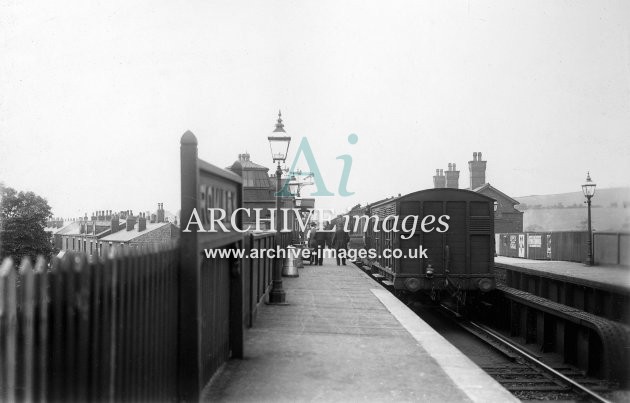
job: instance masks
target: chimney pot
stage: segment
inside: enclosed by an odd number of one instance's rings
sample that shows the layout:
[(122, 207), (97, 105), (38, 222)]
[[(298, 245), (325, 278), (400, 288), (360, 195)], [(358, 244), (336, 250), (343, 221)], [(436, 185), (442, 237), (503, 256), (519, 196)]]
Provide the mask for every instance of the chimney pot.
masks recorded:
[(164, 219), (165, 213), (163, 207), (163, 203), (158, 203), (157, 217), (157, 221), (158, 223), (162, 223), (166, 221)]
[(469, 161), (470, 179), (470, 189), (472, 190), (478, 188), (486, 183), (486, 177), (485, 177), (487, 161), (482, 161), (482, 152), (473, 152), (473, 161)]
[(446, 173), (446, 187), (449, 188), (458, 189), (459, 187), (459, 182), (458, 184), (459, 176), (459, 171), (456, 171), (455, 167), (456, 169), (455, 163), (449, 163), (448, 166), (448, 170)]
[(132, 231), (134, 228), (136, 221), (132, 216), (128, 216), (126, 220), (126, 230), (128, 231)]
[(146, 219), (143, 214), (138, 218), (138, 231), (140, 232), (145, 230), (146, 228)]

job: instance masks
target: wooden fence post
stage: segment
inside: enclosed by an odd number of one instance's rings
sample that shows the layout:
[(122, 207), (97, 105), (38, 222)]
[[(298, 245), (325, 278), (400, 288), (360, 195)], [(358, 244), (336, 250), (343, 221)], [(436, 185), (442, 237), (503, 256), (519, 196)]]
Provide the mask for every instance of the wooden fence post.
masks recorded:
[(18, 399), (28, 402), (33, 400), (33, 378), (34, 334), (35, 325), (34, 320), (34, 273), (30, 258), (24, 258), (19, 270), (21, 283), (21, 297), (19, 302), (20, 308), (18, 314), (18, 330), (21, 340), (18, 340), (19, 350), (19, 364), (18, 383), (20, 389)]
[[(231, 354), (232, 358), (243, 358), (244, 354), (244, 335), (243, 312), (244, 305), (243, 296), (243, 289), (244, 285), (243, 278), (243, 269), (245, 268), (241, 259), (232, 258), (230, 261), (231, 270), (230, 281), (230, 325), (229, 333)], [(234, 248), (243, 248), (243, 241), (234, 244)]]
[[(179, 279), (178, 353), (178, 397), (180, 401), (196, 401), (201, 387), (200, 372), (200, 336), (199, 331), (200, 309), (200, 295), (199, 291), (200, 275), (200, 268), (198, 263), (197, 248), (198, 244), (196, 227), (189, 232), (182, 231), (180, 237), (180, 256)], [(180, 153), (181, 163), (181, 227), (184, 231), (192, 214), (197, 205), (198, 189), (198, 157), (197, 140), (193, 133), (188, 131), (182, 136)]]
[(15, 401), (16, 371), (16, 351), (17, 347), (16, 338), (17, 326), (16, 277), (15, 268), (12, 259), (5, 259), (0, 267), (0, 401)]

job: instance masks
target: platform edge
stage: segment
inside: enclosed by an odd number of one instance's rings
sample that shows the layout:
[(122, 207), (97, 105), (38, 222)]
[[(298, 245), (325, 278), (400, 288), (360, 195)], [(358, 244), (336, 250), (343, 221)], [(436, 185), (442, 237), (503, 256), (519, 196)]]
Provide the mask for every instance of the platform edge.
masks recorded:
[(508, 391), (432, 328), (398, 299), (388, 291), (374, 288), (370, 290), (405, 329), (436, 362), (455, 384), (462, 391), (474, 402), (521, 402), (515, 397)]

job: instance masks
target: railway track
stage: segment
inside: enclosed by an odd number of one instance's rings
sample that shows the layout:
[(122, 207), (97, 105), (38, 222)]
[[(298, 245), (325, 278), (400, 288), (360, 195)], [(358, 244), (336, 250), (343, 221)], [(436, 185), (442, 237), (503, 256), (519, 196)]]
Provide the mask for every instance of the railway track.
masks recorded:
[(601, 381), (585, 377), (583, 373), (570, 367), (551, 367), (534, 355), (515, 343), (484, 325), (464, 319), (458, 314), (445, 305), (441, 305), (440, 309), (457, 323), (460, 327), (500, 352), (506, 357), (506, 363), (497, 365), (485, 365), (481, 367), (513, 394), (521, 400), (560, 400), (606, 402), (611, 402), (602, 395), (611, 392), (607, 385)]
[[(494, 378), (519, 399), (526, 401), (581, 401), (606, 402), (627, 401), (629, 396), (628, 392), (619, 390), (616, 384), (586, 376), (584, 371), (568, 365), (549, 365), (543, 362), (538, 354), (529, 351), (508, 338), (480, 323), (468, 320), (445, 305), (438, 306), (433, 303), (426, 304), (419, 301), (406, 301), (417, 314)], [(375, 281), (387, 286), (381, 279), (368, 272)], [(563, 358), (554, 357), (553, 362), (562, 362)], [(450, 327), (457, 328), (459, 335), (455, 335)]]

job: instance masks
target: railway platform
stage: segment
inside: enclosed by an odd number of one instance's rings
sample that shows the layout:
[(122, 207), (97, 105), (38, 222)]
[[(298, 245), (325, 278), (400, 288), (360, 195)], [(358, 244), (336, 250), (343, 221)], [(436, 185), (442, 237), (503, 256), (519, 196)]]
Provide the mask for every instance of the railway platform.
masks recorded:
[(509, 266), (514, 270), (526, 273), (538, 274), (544, 276), (597, 289), (613, 291), (620, 294), (630, 295), (630, 268), (621, 266), (609, 265), (605, 265), (587, 266), (581, 263), (564, 261), (534, 260), (499, 256), (495, 258), (495, 264), (501, 266)]
[(621, 266), (587, 266), (581, 263), (561, 261), (532, 260), (499, 256), (495, 258), (495, 270), (499, 283), (503, 283), (509, 287), (530, 293), (534, 295), (614, 321), (630, 325), (630, 268)]
[(389, 292), (354, 265), (336, 266), (331, 259), (322, 266), (307, 266), (299, 271), (299, 277), (283, 279), (288, 305), (264, 305), (259, 312), (255, 326), (246, 332), (244, 358), (229, 360), (205, 388), (201, 400), (240, 401), (441, 401), (517, 401), (512, 395), (454, 347)]

